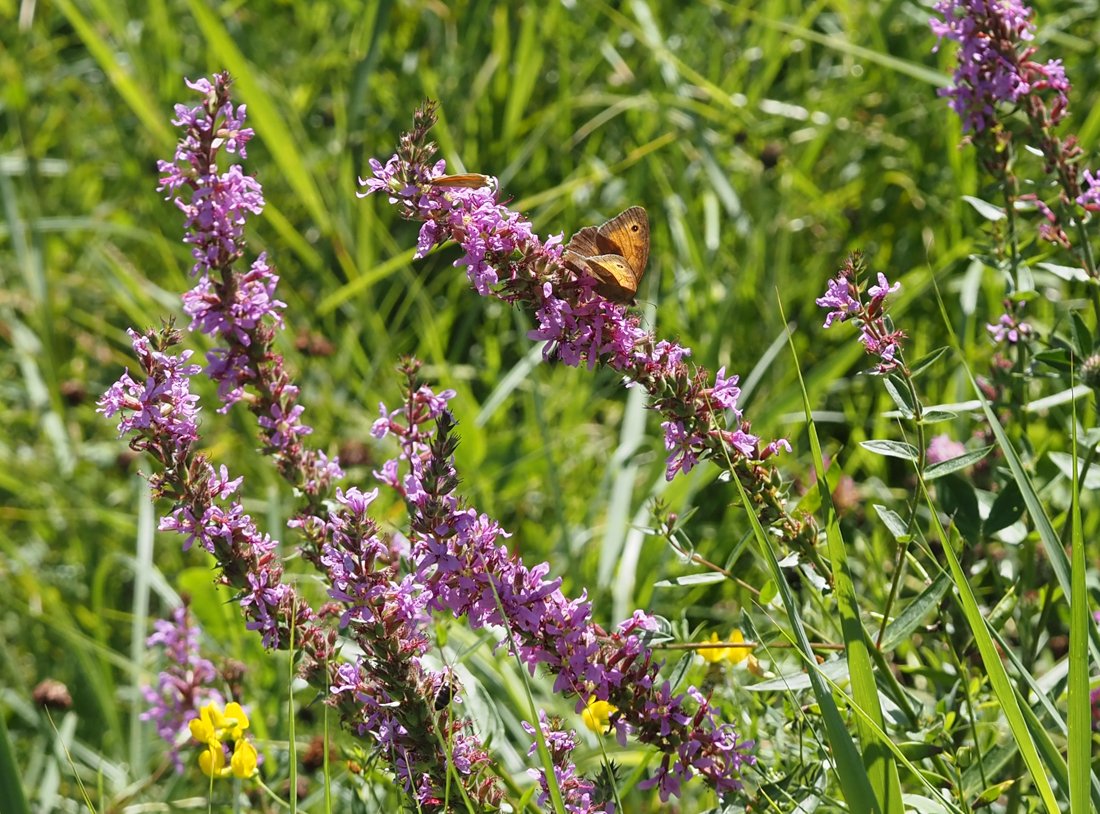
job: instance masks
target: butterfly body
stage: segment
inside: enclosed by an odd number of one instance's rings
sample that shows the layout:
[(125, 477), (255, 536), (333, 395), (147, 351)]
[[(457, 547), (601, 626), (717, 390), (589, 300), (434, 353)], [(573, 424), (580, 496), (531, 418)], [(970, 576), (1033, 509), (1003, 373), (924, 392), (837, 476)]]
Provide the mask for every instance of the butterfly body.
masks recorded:
[(595, 290), (607, 299), (626, 304), (633, 304), (641, 278), (645, 271), (649, 253), (649, 221), (644, 207), (636, 206), (628, 209), (598, 227), (585, 227), (574, 234), (565, 248), (562, 258), (566, 265), (580, 273), (586, 273), (597, 281)]

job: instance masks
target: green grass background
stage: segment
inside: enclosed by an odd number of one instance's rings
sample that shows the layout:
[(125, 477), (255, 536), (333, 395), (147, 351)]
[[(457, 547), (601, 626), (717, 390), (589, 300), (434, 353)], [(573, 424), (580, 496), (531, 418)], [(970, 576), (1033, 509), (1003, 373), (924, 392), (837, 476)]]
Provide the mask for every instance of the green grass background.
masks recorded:
[[(281, 275), (288, 327), (278, 341), (299, 381), (315, 443), (352, 461), (349, 481), (366, 484), (385, 454), (367, 435), (379, 402), (398, 399), (397, 357), (416, 353), (438, 386), (455, 388), (462, 493), (513, 532), (512, 545), (531, 563), (547, 559), (571, 595), (587, 588), (605, 625), (642, 606), (676, 621), (684, 635), (730, 630), (752, 597), (726, 583), (677, 591), (653, 587), (657, 581), (692, 571), (643, 529), (658, 494), (689, 519), (685, 529), (701, 553), (759, 585), (764, 571), (741, 545), (749, 526), (710, 465), (666, 486), (658, 421), (613, 376), (538, 362), (526, 317), (471, 292), (450, 246), (414, 263), (415, 231), (384, 200), (354, 196), (369, 157), (386, 160), (422, 99), (438, 99), (442, 118), (433, 134), (450, 168), (489, 173), (542, 235), (572, 231), (638, 203), (650, 211), (653, 249), (638, 306), (658, 333), (689, 346), (698, 364), (754, 375), (743, 406), (758, 435), (790, 437), (796, 449), (782, 467), (800, 485), (812, 481), (794, 368), (786, 351), (767, 352), (783, 332), (779, 300), (788, 316), (827, 449), (864, 490), (847, 521), (861, 527), (871, 504), (905, 497), (904, 467), (859, 451), (857, 441), (895, 434), (879, 383), (854, 373), (866, 366), (850, 327), (823, 333), (815, 298), (852, 248), (904, 286), (893, 318), (911, 336), (910, 359), (946, 342), (931, 292), (933, 277), (949, 299), (957, 331), (978, 370), (990, 353), (983, 326), (1000, 312), (1002, 280), (967, 259), (982, 248), (981, 221), (960, 196), (984, 192), (955, 116), (935, 91), (947, 80), (952, 53), (933, 55), (928, 6), (911, 2), (350, 2), (205, 2), (68, 0), (39, 4), (0, 0), (0, 689), (18, 758), (46, 800), (78, 797), (66, 763), (28, 697), (45, 676), (66, 681), (76, 701), (62, 731), (94, 800), (173, 799), (170, 777), (123, 795), (156, 754), (151, 732), (135, 723), (135, 684), (150, 678), (137, 634), (179, 589), (198, 595), (200, 617), (226, 653), (249, 664), (248, 688), (262, 710), (259, 733), (285, 739), (285, 665), (266, 655), (211, 592), (206, 555), (181, 553), (177, 537), (153, 534), (139, 469), (93, 402), (131, 361), (125, 327), (143, 328), (180, 313), (179, 293), (191, 284), (179, 212), (156, 192), (156, 160), (173, 152), (172, 104), (194, 100), (181, 81), (228, 68), (256, 133), (246, 166), (263, 183), (268, 209), (249, 226), (250, 248), (267, 251)], [(1039, 8), (1041, 57), (1064, 57), (1073, 86), (1073, 125), (1087, 153), (1097, 142), (1095, 3), (1051, 3)], [(211, 456), (246, 477), (248, 508), (283, 539), (294, 498), (257, 455), (251, 421), (239, 409), (220, 417), (208, 407), (202, 427)], [(497, 732), (503, 762), (523, 782), (514, 715), (483, 699), (518, 692), (514, 668), (484, 647), (465, 654), (484, 695), (469, 710)], [(869, 525), (850, 555), (864, 610), (873, 615), (887, 589), (881, 569), (892, 553), (885, 534)], [(787, 701), (747, 699), (738, 726), (778, 754), (798, 736), (783, 727)], [(955, 364), (941, 363), (924, 381), (929, 404), (971, 397)], [(297, 337), (324, 337), (333, 349), (327, 358), (300, 352)], [(461, 654), (475, 638), (452, 623), (448, 642)], [(399, 507), (387, 503), (383, 520), (400, 523)], [(634, 766), (646, 753), (628, 751), (618, 759)], [(633, 810), (656, 804), (640, 794)]]

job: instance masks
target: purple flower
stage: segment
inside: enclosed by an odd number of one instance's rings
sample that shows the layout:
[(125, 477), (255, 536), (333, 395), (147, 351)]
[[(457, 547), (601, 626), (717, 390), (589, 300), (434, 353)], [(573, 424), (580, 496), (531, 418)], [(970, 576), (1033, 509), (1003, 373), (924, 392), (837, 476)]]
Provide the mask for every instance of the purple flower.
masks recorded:
[[(508, 632), (504, 642), (530, 670), (547, 669), (555, 676), (554, 691), (576, 696), (579, 712), (591, 697), (612, 703), (621, 713), (616, 725), (620, 738), (632, 733), (642, 741), (679, 755), (655, 780), (664, 795), (677, 792), (680, 781), (701, 773), (720, 794), (740, 787), (737, 775), (751, 745), (739, 742), (696, 690), (674, 697), (667, 683), (657, 685), (658, 666), (644, 640), (656, 622), (638, 611), (612, 635), (592, 622), (592, 606), (585, 596), (569, 598), (562, 594), (560, 578), (549, 578), (550, 568), (546, 562), (529, 568), (501, 542), (509, 536), (493, 519), (461, 504), (453, 493), (458, 482), (453, 463), (452, 420), (447, 412), (434, 419), (437, 430), (430, 446), (424, 448), (428, 410), (405, 410), (420, 423), (390, 427), (402, 443), (400, 458), (410, 469), (401, 484), (412, 515), (411, 556), (415, 577), (428, 597), (427, 608), (465, 618), (473, 629), (502, 627)], [(424, 387), (415, 387), (410, 374), (411, 402), (431, 404)], [(683, 457), (691, 454), (691, 443), (679, 439)], [(723, 373), (722, 388), (730, 386)]]
[(1009, 304), (1010, 310), (1000, 316), (997, 323), (985, 325), (995, 343), (1004, 343), (1015, 345), (1031, 336), (1033, 332), (1032, 326), (1028, 323), (1021, 320), (1011, 312), (1011, 305)]
[[(576, 747), (576, 734), (571, 730), (564, 730), (560, 721), (550, 719), (544, 710), (539, 710), (539, 726), (550, 754), (557, 786), (561, 793), (566, 812), (573, 814), (612, 814), (615, 810), (613, 802), (601, 799), (595, 784), (578, 773), (576, 765), (571, 761), (571, 754)], [(530, 769), (528, 773), (539, 782), (541, 791), (536, 801), (540, 806), (546, 806), (550, 799), (549, 784), (544, 769)], [(536, 728), (524, 720), (521, 725), (528, 734), (535, 736)], [(535, 755), (538, 747), (537, 741), (533, 741), (527, 755)]]
[(1090, 211), (1100, 211), (1100, 173), (1095, 174), (1091, 171), (1086, 169), (1081, 173), (1089, 186), (1076, 198), (1076, 202)]
[(143, 430), (153, 431), (166, 437), (171, 445), (178, 447), (188, 447), (197, 437), (198, 396), (190, 393), (190, 378), (199, 372), (200, 367), (188, 363), (192, 352), (184, 350), (177, 357), (153, 349), (148, 337), (129, 329), (132, 347), (147, 375), (144, 383), (133, 379), (127, 371), (97, 402), (97, 411), (108, 417), (123, 413), (118, 425), (119, 436)]
[(212, 685), (218, 677), (213, 664), (201, 656), (199, 646), (200, 630), (185, 604), (174, 610), (170, 619), (163, 619), (154, 621), (154, 632), (146, 640), (147, 648), (162, 648), (166, 665), (158, 675), (156, 684), (143, 686), (142, 693), (148, 707), (139, 717), (153, 722), (160, 737), (168, 743), (171, 757), (176, 771), (182, 773), (184, 766), (180, 753), (181, 747), (189, 740), (188, 723), (199, 716), (199, 708), (211, 702), (224, 703), (223, 697)]
[(1055, 123), (1063, 116), (1068, 104), (1067, 94), (1070, 87), (1060, 60), (1052, 60), (1043, 65), (1030, 60), (1036, 49), (1025, 44), (1034, 39), (1034, 27), (1030, 20), (1031, 10), (1018, 0), (942, 0), (933, 7), (944, 19), (932, 18), (929, 23), (938, 40), (936, 49), (945, 38), (959, 43), (959, 52), (952, 85), (939, 92), (950, 99), (950, 105), (962, 119), (964, 130), (980, 133), (995, 124), (997, 106), (1002, 104), (1017, 105), (1030, 95), (1049, 90), (1056, 95), (1050, 119)]
[(852, 295), (851, 284), (849, 278), (843, 276), (839, 276), (828, 281), (826, 294), (816, 299), (816, 304), (830, 310), (822, 327), (829, 328), (835, 320), (844, 321), (860, 312), (861, 306), (858, 300)]
[(878, 273), (876, 283), (868, 287), (869, 302), (864, 304), (858, 280), (862, 266), (862, 258), (857, 254), (853, 254), (836, 276), (829, 280), (826, 293), (815, 301), (819, 306), (830, 309), (823, 327), (829, 328), (835, 320), (845, 321), (856, 320), (860, 329), (860, 341), (867, 353), (879, 359), (874, 372), (881, 374), (889, 372), (899, 365), (898, 357), (904, 333), (891, 328), (886, 318), (886, 303), (888, 296), (900, 290), (900, 283), (890, 284), (884, 274)]
[(204, 97), (198, 107), (177, 106), (175, 124), (184, 130), (172, 162), (160, 162), (161, 186), (185, 214), (185, 242), (194, 246), (196, 286), (183, 296), (184, 311), (191, 317), (191, 328), (211, 336), (225, 344), (208, 352), (206, 372), (217, 383), (222, 413), (246, 397), (249, 385), (258, 392), (247, 401), (265, 432), (265, 451), (279, 456), (281, 472), (297, 487), (313, 496), (324, 492), (332, 481), (343, 476), (338, 462), (321, 452), (305, 448), (300, 440), (312, 430), (300, 420), (304, 408), (296, 403), (298, 392), (285, 372), (282, 357), (273, 351), (274, 330), (283, 327), (282, 311), (287, 306), (275, 296), (279, 277), (269, 264), (266, 253), (261, 253), (243, 274), (234, 268), (244, 255), (243, 230), (249, 215), (262, 213), (264, 202), (260, 185), (236, 163), (219, 173), (218, 156), (221, 151), (246, 158), (246, 145), (254, 132), (245, 126), (246, 106), (233, 106), (229, 98), (229, 77), (220, 73), (212, 79), (187, 83)]

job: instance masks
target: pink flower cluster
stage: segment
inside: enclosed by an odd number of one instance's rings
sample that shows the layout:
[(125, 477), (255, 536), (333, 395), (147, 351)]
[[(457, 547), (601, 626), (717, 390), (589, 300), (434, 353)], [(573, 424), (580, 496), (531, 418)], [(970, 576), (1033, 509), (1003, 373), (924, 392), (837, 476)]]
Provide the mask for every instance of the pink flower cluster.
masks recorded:
[[(394, 466), (386, 465), (379, 477), (403, 494), (412, 518), (411, 559), (418, 581), (429, 598), (427, 608), (465, 618), (474, 629), (501, 627), (509, 634), (501, 644), (509, 647), (533, 674), (540, 666), (555, 675), (554, 690), (576, 697), (578, 713), (591, 697), (612, 703), (619, 711), (615, 727), (621, 740), (630, 734), (666, 753), (655, 775), (644, 785), (657, 786), (663, 799), (679, 794), (681, 782), (699, 773), (721, 795), (740, 788), (738, 777), (742, 766), (753, 762), (750, 742), (740, 741), (733, 727), (720, 722), (708, 699), (692, 686), (679, 695), (658, 676), (659, 666), (645, 641), (655, 628), (655, 620), (640, 611), (609, 634), (592, 622), (592, 606), (584, 596), (574, 600), (561, 593), (559, 578), (548, 578), (550, 567), (546, 562), (529, 568), (500, 542), (509, 536), (493, 519), (461, 504), (454, 492), (458, 482), (453, 460), (453, 421), (444, 407), (445, 400), (410, 379), (410, 395), (403, 410), (391, 412), (382, 407), (383, 417), (376, 423), (377, 435), (395, 434), (401, 445), (400, 461), (408, 465), (407, 474), (396, 479)], [(424, 425), (434, 421), (436, 432), (429, 442)], [(397, 415), (408, 417), (410, 424), (399, 423)]]
[(868, 287), (869, 302), (864, 302), (858, 279), (861, 260), (858, 255), (852, 257), (833, 279), (829, 279), (826, 293), (816, 300), (817, 305), (829, 309), (823, 327), (828, 328), (836, 321), (857, 321), (860, 329), (860, 340), (868, 354), (876, 356), (879, 361), (874, 371), (883, 374), (895, 369), (900, 362), (898, 357), (905, 334), (892, 328), (888, 321), (886, 310), (886, 298), (900, 289), (900, 283), (890, 284), (884, 274), (877, 273), (877, 283)]
[(964, 130), (981, 133), (997, 121), (996, 110), (998, 104), (1020, 104), (1026, 97), (1045, 91), (1053, 91), (1054, 101), (1050, 115), (1052, 123), (1057, 123), (1066, 113), (1070, 86), (1061, 60), (1051, 60), (1044, 64), (1030, 60), (1036, 49), (1026, 44), (1034, 38), (1034, 25), (1030, 22), (1031, 10), (1019, 0), (939, 0), (934, 8), (943, 18), (932, 18), (929, 24), (940, 42), (946, 38), (960, 43), (953, 85), (940, 91), (963, 121)]
[(186, 84), (202, 96), (202, 103), (193, 107), (177, 104), (174, 124), (184, 130), (172, 161), (159, 161), (160, 186), (186, 215), (184, 242), (190, 244), (195, 262), (191, 273), (199, 278), (194, 288), (183, 295), (184, 310), (191, 318), (190, 328), (221, 340), (225, 345), (208, 352), (206, 373), (218, 383), (223, 412), (246, 396), (246, 385), (255, 388), (258, 396), (248, 401), (264, 432), (268, 452), (276, 456), (283, 474), (310, 495), (320, 495), (343, 474), (337, 462), (321, 451), (304, 447), (301, 439), (313, 430), (301, 420), (304, 408), (297, 403), (298, 391), (284, 371), (281, 357), (271, 351), (275, 328), (282, 328), (284, 303), (274, 296), (278, 278), (262, 252), (244, 274), (235, 270), (245, 251), (244, 228), (248, 215), (260, 215), (265, 204), (260, 184), (234, 163), (222, 173), (217, 164), (221, 152), (246, 158), (246, 145), (255, 133), (245, 126), (246, 109), (229, 101), (229, 75), (221, 74)]

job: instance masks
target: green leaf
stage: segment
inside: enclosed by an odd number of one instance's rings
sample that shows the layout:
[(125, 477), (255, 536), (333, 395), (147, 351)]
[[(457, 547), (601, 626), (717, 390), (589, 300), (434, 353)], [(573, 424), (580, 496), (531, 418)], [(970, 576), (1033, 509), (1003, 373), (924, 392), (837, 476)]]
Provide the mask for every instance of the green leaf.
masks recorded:
[(994, 447), (988, 446), (981, 449), (968, 452), (960, 456), (928, 466), (925, 471), (925, 480), (933, 480), (968, 467), (983, 459)]
[(1089, 277), (1087, 273), (1084, 269), (1077, 267), (1072, 267), (1045, 262), (1038, 262), (1036, 266), (1045, 270), (1064, 280), (1072, 282), (1089, 282)]
[(898, 408), (899, 412), (907, 419), (912, 419), (914, 415), (914, 408), (910, 401), (908, 392), (903, 382), (892, 375), (886, 377), (883, 382), (885, 388)]
[(23, 790), (22, 777), (23, 771), (15, 757), (15, 752), (7, 730), (5, 721), (6, 715), (0, 715), (0, 794), (5, 802), (5, 811), (9, 811), (13, 814), (29, 814), (30, 810)]
[(912, 445), (902, 442), (890, 440), (871, 440), (859, 442), (861, 446), (871, 452), (888, 457), (898, 458), (915, 462), (920, 458), (917, 449)]
[(889, 623), (884, 634), (881, 649), (885, 652), (890, 652), (902, 642), (908, 640), (914, 630), (926, 617), (941, 605), (944, 596), (952, 583), (947, 572), (942, 572), (917, 598), (913, 600)]
[(1065, 348), (1052, 349), (1045, 350), (1035, 354), (1033, 358), (1039, 362), (1062, 373), (1068, 373), (1072, 368), (1072, 354), (1070, 350)]
[(991, 222), (995, 222), (1006, 218), (1005, 209), (973, 196), (965, 195), (961, 198), (971, 205), (982, 217)]
[(940, 500), (942, 510), (949, 516), (965, 539), (970, 542), (978, 541), (981, 527), (981, 520), (977, 498), (973, 484), (969, 481), (957, 475), (945, 475), (937, 484), (937, 495)]
[(873, 504), (873, 507), (896, 541), (900, 542), (909, 538), (909, 531), (906, 522), (893, 510), (879, 504)]
[(920, 423), (927, 425), (950, 420), (957, 418), (958, 413), (949, 410), (939, 409), (928, 409), (922, 412)]
[(682, 587), (700, 585), (712, 584), (725, 581), (727, 577), (721, 573), (715, 572), (703, 572), (694, 574), (662, 580), (654, 583), (654, 587), (662, 588), (673, 587)]
[(983, 535), (988, 536), (1012, 525), (1020, 519), (1026, 507), (1021, 491), (1015, 481), (1009, 481), (1004, 486), (993, 502), (988, 515), (983, 524)]
[(927, 370), (950, 349), (946, 346), (942, 346), (928, 353), (913, 363), (910, 367), (910, 373), (915, 378)]
[(1072, 331), (1075, 340), (1077, 352), (1081, 358), (1085, 358), (1092, 354), (1094, 342), (1092, 334), (1090, 330), (1078, 311), (1071, 311)]
[[(1072, 479), (1074, 475), (1074, 456), (1062, 452), (1050, 451), (1048, 457), (1065, 477)], [(1090, 490), (1100, 489), (1100, 467), (1092, 466), (1087, 473), (1083, 484), (1085, 489)], [(1081, 468), (1083, 464), (1082, 459), (1077, 459), (1077, 469)]]

